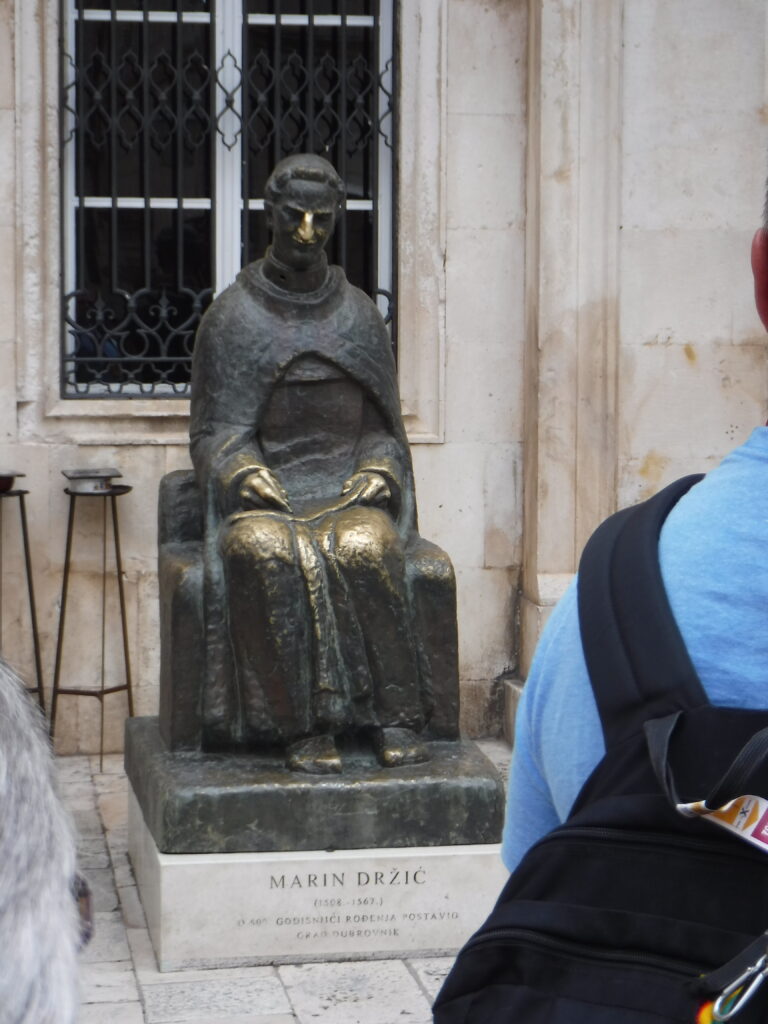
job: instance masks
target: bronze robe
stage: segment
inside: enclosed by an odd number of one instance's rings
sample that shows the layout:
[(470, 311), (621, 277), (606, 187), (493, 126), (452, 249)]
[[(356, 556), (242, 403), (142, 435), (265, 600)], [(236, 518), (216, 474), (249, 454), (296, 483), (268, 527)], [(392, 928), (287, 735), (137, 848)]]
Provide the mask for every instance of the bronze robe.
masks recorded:
[[(414, 636), (408, 570), (409, 547), (418, 541), (412, 465), (400, 411), (395, 367), (388, 333), (372, 300), (348, 283), (341, 268), (331, 267), (323, 287), (307, 295), (283, 291), (264, 277), (261, 260), (248, 266), (208, 310), (199, 329), (194, 353), (190, 436), (192, 457), (205, 504), (205, 615), (207, 660), (202, 712), (205, 746), (282, 744), (323, 732), (337, 735), (366, 727), (399, 726), (421, 730), (431, 711), (431, 688), (426, 662)], [(271, 508), (244, 511), (238, 494), (245, 477), (263, 467), (271, 469), (289, 494), (291, 514)], [(384, 506), (352, 505), (340, 492), (352, 473), (367, 470), (383, 476), (390, 494)]]

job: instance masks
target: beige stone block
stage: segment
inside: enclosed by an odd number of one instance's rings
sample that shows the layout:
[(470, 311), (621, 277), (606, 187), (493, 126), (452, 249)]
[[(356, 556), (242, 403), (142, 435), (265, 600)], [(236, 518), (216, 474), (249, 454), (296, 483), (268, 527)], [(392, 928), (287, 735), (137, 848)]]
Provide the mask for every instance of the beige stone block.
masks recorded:
[(643, 459), (633, 458), (622, 460), (620, 464), (617, 485), (617, 507), (622, 508), (635, 504), (651, 496), (669, 483), (693, 472), (708, 472), (716, 467), (723, 457), (719, 454), (706, 457), (699, 456), (694, 460), (679, 456), (664, 457), (658, 460), (653, 456), (650, 460), (647, 455)]
[(12, 30), (11, 24), (12, 14), (12, 4), (6, 0), (0, 3), (0, 110), (13, 108), (14, 102), (14, 68)]
[[(620, 428), (622, 459), (636, 460), (640, 498), (649, 495), (680, 472), (696, 472), (720, 458), (747, 437), (754, 427), (765, 421), (766, 368), (766, 343), (762, 336), (749, 343), (733, 344), (717, 341), (696, 345), (672, 343), (627, 350), (622, 355), (622, 378), (632, 381), (632, 390), (627, 389), (621, 408)], [(630, 497), (624, 490), (622, 498)]]
[[(16, 233), (12, 225), (0, 222), (0, 339), (9, 340), (15, 337), (16, 325), (15, 321), (16, 313)], [(15, 378), (6, 379), (4, 376), (0, 382), (0, 400), (13, 402), (15, 394)]]
[[(707, 127), (704, 139), (673, 145), (649, 148), (642, 158), (626, 159), (622, 185), (624, 225), (627, 230), (695, 230), (726, 229), (741, 230), (759, 226), (764, 193), (763, 153), (754, 144), (755, 135), (763, 129), (763, 123), (755, 109), (748, 126), (737, 132), (713, 120)], [(723, 134), (728, 136), (728, 146), (713, 145), (710, 139)]]
[(158, 714), (160, 659), (159, 624), (159, 602), (157, 572), (142, 573), (138, 580), (138, 641), (134, 661), (135, 688), (134, 692), (135, 710), (136, 715), (154, 715)]
[(525, 126), (521, 111), (520, 116), (448, 114), (446, 162), (447, 172), (447, 229), (466, 228), (504, 230), (523, 223), (525, 215)]
[[(489, 343), (480, 334), (463, 338), (451, 346), (446, 376), (446, 441), (471, 442), (507, 442), (520, 440), (522, 434), (521, 353), (517, 339), (506, 334), (507, 352), (503, 351), (496, 343), (497, 336)], [(520, 355), (515, 360), (515, 349)]]
[[(744, 231), (623, 231), (622, 236), (621, 259), (620, 333), (622, 346), (666, 345), (671, 342), (696, 347), (710, 339), (750, 340), (763, 333), (754, 305), (750, 257), (751, 229)], [(754, 221), (756, 227), (759, 212), (756, 207)], [(628, 381), (621, 376), (625, 388)]]
[[(761, 109), (765, 101), (764, 61), (766, 12), (762, 0), (725, 5), (716, 0), (630, 0), (624, 6), (623, 132), (624, 226), (654, 228), (749, 226), (757, 221), (762, 204), (762, 184), (764, 177), (764, 148), (754, 142), (762, 130)], [(716, 53), (717, 72), (713, 74), (713, 57)]]
[(449, 112), (481, 114), (518, 114), (526, 106), (527, 3), (518, 0), (490, 3), (461, 0), (451, 0), (448, 9), (448, 107)]
[[(0, 340), (0, 381), (4, 382), (0, 386), (0, 442), (12, 442), (16, 439), (18, 431), (17, 418), (17, 407), (15, 399), (14, 388), (16, 377), (15, 343), (14, 339)], [(22, 467), (11, 462), (7, 462), (5, 468), (18, 469)]]
[(462, 685), (469, 680), (493, 680), (511, 670), (515, 663), (515, 616), (518, 573), (513, 569), (485, 569), (470, 567), (457, 567), (457, 593), (459, 636), (459, 666)]
[(522, 444), (500, 444), (486, 445), (484, 475), (485, 506), (483, 567), (488, 568), (505, 568), (520, 564), (522, 557)]
[(169, 472), (177, 470), (192, 470), (192, 463), (187, 444), (183, 445), (176, 445), (170, 446), (165, 449), (165, 472)]
[(451, 440), (516, 441), (522, 433), (522, 363), (525, 332), (524, 305), (524, 231), (517, 226), (505, 231), (462, 229), (449, 231), (446, 270), (446, 327), (447, 349), (445, 407), (446, 439)]
[(462, 736), (472, 739), (476, 739), (492, 737), (496, 738), (502, 735), (504, 713), (503, 708), (503, 691), (499, 682), (495, 680), (466, 680), (461, 682), (460, 695), (460, 730)]
[[(13, 226), (15, 222), (15, 143), (14, 128), (15, 120), (14, 110), (0, 108), (0, 224), (7, 226)], [(2, 44), (0, 41), (0, 92), (2, 88), (1, 80), (4, 73), (2, 69)], [(0, 23), (0, 34), (2, 30), (2, 23)]]
[(449, 344), (458, 345), (479, 334), (490, 349), (497, 348), (509, 352), (510, 335), (514, 345), (522, 345), (525, 328), (525, 313), (523, 306), (525, 295), (525, 231), (522, 222), (509, 227), (478, 228), (473, 226), (453, 227), (449, 230), (446, 255), (446, 313)]
[(462, 444), (415, 446), (412, 450), (419, 512), (419, 527), (421, 535), (443, 548), (450, 556), (455, 566), (482, 566), (484, 554), (484, 475), (483, 471), (484, 449), (482, 445)]

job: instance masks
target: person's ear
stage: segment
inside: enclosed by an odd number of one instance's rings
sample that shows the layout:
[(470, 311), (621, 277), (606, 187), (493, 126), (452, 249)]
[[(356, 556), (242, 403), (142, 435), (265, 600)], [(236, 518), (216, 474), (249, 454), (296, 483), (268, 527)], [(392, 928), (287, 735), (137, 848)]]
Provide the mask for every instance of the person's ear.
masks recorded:
[(756, 309), (764, 326), (768, 331), (768, 228), (759, 228), (753, 237), (751, 253), (751, 261), (754, 280), (754, 288)]

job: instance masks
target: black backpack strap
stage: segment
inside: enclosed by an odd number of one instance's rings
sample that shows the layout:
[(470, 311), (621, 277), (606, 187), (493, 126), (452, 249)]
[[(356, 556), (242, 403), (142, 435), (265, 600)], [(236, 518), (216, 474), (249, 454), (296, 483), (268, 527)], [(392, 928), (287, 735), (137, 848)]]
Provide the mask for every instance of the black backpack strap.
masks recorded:
[(659, 568), (658, 539), (665, 517), (680, 498), (702, 477), (694, 474), (674, 482), (649, 500), (611, 516), (596, 530), (585, 547), (579, 567), (578, 602), (581, 636), (587, 667), (600, 715), (607, 748), (641, 730), (645, 720), (671, 714), (681, 708), (702, 706), (708, 703), (672, 613)]
[[(737, 797), (756, 794), (765, 795), (768, 760), (768, 726), (752, 733), (748, 740), (739, 750), (722, 775), (709, 790), (704, 800), (706, 808), (710, 810), (721, 808)], [(674, 734), (681, 717), (682, 711), (677, 711), (662, 718), (655, 718), (645, 722), (644, 728), (651, 764), (662, 789), (671, 804), (675, 806), (682, 802), (669, 756)]]

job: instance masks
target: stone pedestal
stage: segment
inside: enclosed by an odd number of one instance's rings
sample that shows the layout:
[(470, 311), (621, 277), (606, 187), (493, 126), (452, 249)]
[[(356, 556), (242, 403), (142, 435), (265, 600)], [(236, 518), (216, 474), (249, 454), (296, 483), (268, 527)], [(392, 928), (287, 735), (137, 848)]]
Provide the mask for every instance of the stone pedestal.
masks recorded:
[(126, 721), (126, 772), (158, 850), (164, 853), (231, 853), (403, 847), (474, 845), (499, 842), (503, 816), (503, 785), (495, 768), (472, 741), (442, 741), (429, 744), (431, 759), (423, 764), (381, 769), (369, 747), (341, 747), (344, 770), (340, 775), (308, 775), (287, 770), (281, 758), (257, 754), (217, 754), (169, 751), (160, 735), (157, 718), (139, 718)]
[(129, 850), (160, 970), (268, 963), (455, 953), (489, 912), (506, 878), (498, 848), (503, 814), (503, 786), (494, 766), (472, 742), (434, 742), (429, 763), (382, 770), (370, 750), (357, 745), (341, 749), (344, 773), (333, 776), (311, 776), (288, 771), (277, 756), (168, 752), (154, 717), (126, 722), (126, 770), (130, 783)]
[(129, 793), (129, 850), (160, 971), (316, 961), (390, 958), (408, 955), (454, 955), (485, 918), (508, 876), (500, 860), (499, 845), (262, 853), (160, 854), (146, 824), (134, 792)]

